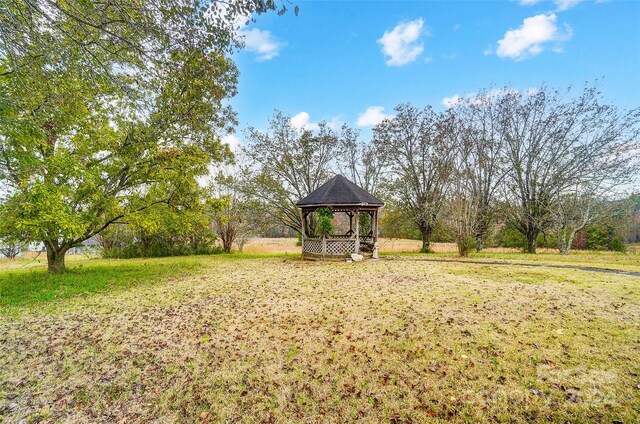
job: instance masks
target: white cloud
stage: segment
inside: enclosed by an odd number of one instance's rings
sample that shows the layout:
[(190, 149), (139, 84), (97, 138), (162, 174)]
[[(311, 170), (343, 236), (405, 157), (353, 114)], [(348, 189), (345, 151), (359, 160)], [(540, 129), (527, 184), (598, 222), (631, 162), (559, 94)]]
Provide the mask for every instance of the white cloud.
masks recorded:
[(441, 102), (441, 104), (447, 108), (450, 108), (454, 106), (462, 100), (461, 96), (457, 94), (454, 95), (449, 97), (444, 97)]
[(292, 117), (290, 121), (293, 126), (299, 129), (312, 130), (317, 130), (319, 127), (317, 123), (310, 122), (310, 117), (309, 113), (303, 111), (299, 113)]
[(542, 0), (518, 0), (518, 3), (525, 6), (530, 6), (538, 3)]
[(269, 60), (279, 55), (280, 51), (286, 44), (286, 43), (278, 41), (274, 38), (270, 31), (254, 28), (249, 30), (243, 30), (239, 31), (239, 35), (243, 38), (245, 44), (245, 48), (249, 51), (257, 54), (257, 61), (263, 61)]
[(539, 89), (534, 86), (522, 91), (517, 89), (505, 87), (506, 88), (494, 88), (487, 92), (483, 92), (479, 93), (473, 92), (463, 95), (455, 94), (449, 97), (445, 97), (441, 100), (441, 104), (447, 108), (452, 108), (464, 100), (469, 100), (474, 104), (478, 105), (491, 100), (497, 97), (505, 95), (522, 93), (523, 95), (532, 96), (538, 93)]
[(233, 152), (237, 152), (239, 150), (241, 142), (239, 138), (233, 134), (230, 134), (225, 136), (221, 139), (222, 143), (227, 144), (228, 144), (230, 148)]
[[(290, 120), (292, 126), (300, 130), (304, 130), (315, 131), (320, 128), (320, 122), (312, 122), (310, 115), (308, 112), (303, 111), (293, 116)], [(344, 123), (343, 117), (342, 115), (338, 115), (322, 121), (326, 126), (328, 128), (335, 130), (339, 129)]]
[[(556, 6), (556, 11), (564, 11), (569, 9), (575, 6), (583, 0), (553, 0), (553, 2)], [(543, 0), (518, 0), (518, 3), (524, 6), (529, 6), (537, 4)], [(596, 3), (604, 1), (602, 0), (596, 0)]]
[(356, 124), (361, 127), (374, 126), (380, 123), (386, 118), (391, 116), (383, 113), (384, 107), (380, 106), (373, 106), (367, 108), (365, 112), (359, 114)]
[(523, 24), (518, 28), (507, 31), (502, 39), (498, 41), (498, 45), (496, 53), (499, 57), (507, 57), (516, 60), (520, 60), (535, 56), (544, 50), (544, 44), (554, 41), (561, 41), (569, 39), (571, 36), (570, 28), (567, 27), (567, 33), (560, 32), (556, 24), (557, 16), (554, 14), (542, 14), (524, 19)]
[(327, 127), (333, 130), (337, 130), (342, 127), (343, 123), (344, 125), (344, 120), (342, 115), (338, 115), (340, 116), (335, 116), (330, 119), (330, 120), (326, 121)]
[(531, 87), (524, 91), (529, 96), (534, 96), (540, 92), (540, 89), (536, 87)]
[(564, 11), (569, 9), (577, 5), (582, 0), (555, 0), (554, 3), (555, 3), (557, 7), (557, 11)]
[(425, 21), (421, 18), (413, 21), (400, 23), (394, 27), (392, 31), (385, 31), (383, 35), (377, 42), (382, 45), (382, 51), (387, 58), (386, 64), (390, 66), (402, 66), (415, 61), (424, 49), (423, 45), (420, 41), (421, 35), (428, 35), (428, 32), (423, 29)]

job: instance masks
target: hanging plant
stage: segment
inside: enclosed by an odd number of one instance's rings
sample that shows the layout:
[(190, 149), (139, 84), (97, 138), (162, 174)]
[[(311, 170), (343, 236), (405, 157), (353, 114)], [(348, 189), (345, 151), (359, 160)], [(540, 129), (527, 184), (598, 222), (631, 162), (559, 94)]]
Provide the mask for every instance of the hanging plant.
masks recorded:
[(319, 217), (316, 229), (318, 235), (323, 236), (327, 236), (331, 234), (334, 229), (333, 222), (334, 212), (332, 208), (328, 207), (323, 207), (315, 210)]

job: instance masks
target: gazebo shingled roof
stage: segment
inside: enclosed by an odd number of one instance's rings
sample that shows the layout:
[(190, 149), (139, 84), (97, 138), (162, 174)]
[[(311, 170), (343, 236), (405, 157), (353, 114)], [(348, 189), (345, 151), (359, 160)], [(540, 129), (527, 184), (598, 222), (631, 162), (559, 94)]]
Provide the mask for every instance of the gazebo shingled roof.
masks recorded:
[(338, 174), (296, 204), (297, 207), (326, 206), (359, 205), (384, 206), (384, 203), (379, 199), (364, 190), (343, 176)]

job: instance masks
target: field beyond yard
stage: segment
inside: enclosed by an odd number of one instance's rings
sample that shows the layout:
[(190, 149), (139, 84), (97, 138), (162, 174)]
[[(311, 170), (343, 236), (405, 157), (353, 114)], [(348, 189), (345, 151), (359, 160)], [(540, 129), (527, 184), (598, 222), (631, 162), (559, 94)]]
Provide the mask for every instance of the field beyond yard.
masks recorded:
[[(619, 254), (559, 256), (546, 253), (535, 257), (495, 251), (476, 257), (514, 263), (499, 265), (432, 261), (449, 255), (387, 255), (383, 260), (358, 263), (304, 262), (297, 256), (223, 255), (180, 258), (132, 260), (70, 259), (68, 275), (49, 277), (41, 266), (23, 262), (0, 264), (0, 422), (348, 422), (503, 421), (638, 422), (640, 412), (640, 277), (547, 267), (546, 263), (571, 263), (634, 271), (640, 269), (637, 256)], [(542, 267), (527, 267), (516, 263), (539, 263)]]

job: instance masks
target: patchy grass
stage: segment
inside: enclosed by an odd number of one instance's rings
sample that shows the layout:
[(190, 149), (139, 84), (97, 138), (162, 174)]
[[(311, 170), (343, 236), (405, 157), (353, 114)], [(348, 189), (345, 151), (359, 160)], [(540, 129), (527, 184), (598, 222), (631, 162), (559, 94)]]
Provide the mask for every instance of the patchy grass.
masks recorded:
[[(218, 256), (198, 258), (199, 267), (184, 274), (156, 275), (153, 284), (136, 284), (56, 301), (56, 308), (44, 313), (26, 305), (22, 314), (0, 318), (0, 421), (71, 422), (125, 421), (130, 422), (262, 422), (347, 422), (504, 421), (637, 422), (640, 404), (640, 278), (549, 268), (525, 268), (397, 260), (357, 263), (320, 263), (281, 258)], [(166, 260), (156, 259), (146, 262), (148, 268), (156, 268)]]
[[(155, 283), (159, 280), (186, 275), (197, 271), (204, 262), (210, 262), (209, 256), (186, 256), (162, 258), (126, 259), (99, 259), (95, 257), (70, 255), (67, 261), (67, 272), (59, 275), (49, 275), (46, 271), (46, 262), (35, 262), (29, 259), (0, 262), (0, 315), (21, 313), (27, 308), (50, 311), (56, 308), (58, 301), (71, 297), (88, 295), (94, 293), (128, 288), (141, 284)], [(275, 257), (288, 258), (287, 254), (267, 254), (238, 253), (231, 255), (220, 255), (219, 261), (235, 261)]]

